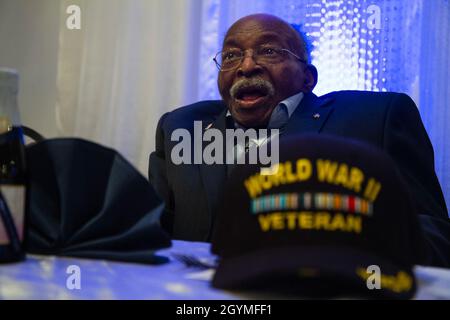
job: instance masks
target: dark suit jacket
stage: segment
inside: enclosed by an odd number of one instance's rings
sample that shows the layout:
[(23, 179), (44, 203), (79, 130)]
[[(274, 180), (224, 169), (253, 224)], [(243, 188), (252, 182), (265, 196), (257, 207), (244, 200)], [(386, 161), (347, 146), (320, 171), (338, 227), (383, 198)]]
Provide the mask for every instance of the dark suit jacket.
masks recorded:
[[(382, 149), (392, 157), (410, 188), (410, 192), (417, 203), (420, 221), (426, 237), (430, 254), (428, 259), (422, 263), (450, 267), (450, 224), (444, 198), (434, 170), (434, 158), (433, 149), (414, 102), (406, 94), (353, 91), (339, 91), (319, 97), (311, 93), (306, 94), (288, 122), (282, 134), (311, 132), (331, 134), (365, 141)], [(171, 133), (177, 128), (186, 128), (193, 136), (193, 124), (195, 120), (203, 122), (203, 130), (208, 126), (224, 131), (226, 127), (226, 106), (220, 101), (204, 101), (177, 109), (162, 116), (159, 122), (156, 135), (156, 150), (150, 155), (149, 172), (150, 181), (166, 204), (167, 211), (162, 223), (175, 239), (206, 241), (210, 239), (214, 219), (215, 209), (219, 202), (226, 179), (226, 165), (173, 165), (170, 155), (172, 148), (179, 141), (171, 142)], [(317, 112), (321, 117), (313, 117)]]

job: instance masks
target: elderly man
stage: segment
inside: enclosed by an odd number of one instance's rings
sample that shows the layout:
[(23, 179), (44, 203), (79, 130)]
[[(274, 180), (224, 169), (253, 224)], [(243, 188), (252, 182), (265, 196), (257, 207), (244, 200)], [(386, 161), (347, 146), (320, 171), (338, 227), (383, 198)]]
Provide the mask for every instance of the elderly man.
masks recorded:
[(416, 203), (429, 248), (429, 258), (421, 263), (445, 266), (450, 266), (450, 226), (447, 210), (441, 189), (434, 171), (433, 150), (414, 102), (405, 94), (349, 91), (333, 92), (321, 97), (314, 95), (312, 91), (317, 81), (317, 71), (309, 62), (305, 39), (286, 22), (274, 16), (263, 14), (257, 14), (242, 18), (232, 25), (226, 34), (222, 50), (214, 59), (219, 68), (218, 85), (222, 101), (202, 101), (164, 114), (159, 121), (156, 136), (156, 150), (150, 155), (149, 178), (166, 205), (166, 213), (162, 218), (162, 223), (175, 239), (206, 241), (210, 239), (215, 217), (215, 211), (221, 196), (229, 168), (222, 164), (191, 164), (175, 165), (171, 159), (171, 151), (176, 143), (170, 138), (175, 129), (182, 128), (194, 133), (194, 121), (202, 121), (203, 131), (214, 127), (224, 133), (226, 128), (277, 128), (284, 135), (309, 132), (323, 133), (358, 139), (383, 149), (394, 160), (408, 185)]

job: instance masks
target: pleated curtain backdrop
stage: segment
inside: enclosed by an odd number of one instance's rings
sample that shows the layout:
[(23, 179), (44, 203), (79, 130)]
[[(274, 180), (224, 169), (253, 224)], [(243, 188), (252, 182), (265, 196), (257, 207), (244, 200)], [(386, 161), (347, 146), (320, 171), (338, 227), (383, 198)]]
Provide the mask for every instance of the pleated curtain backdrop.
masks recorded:
[[(162, 1), (134, 0), (130, 1), (116, 0), (63, 0), (60, 5), (61, 13), (57, 85), (58, 99), (56, 105), (58, 135), (83, 137), (112, 147), (119, 151), (146, 175), (148, 166), (148, 155), (153, 150), (157, 120), (165, 112), (178, 106), (193, 102), (197, 99), (199, 38), (201, 21), (197, 17), (201, 3), (196, 0), (166, 0)], [(66, 8), (70, 5), (78, 5), (81, 9), (81, 30), (69, 30), (65, 26), (67, 16)]]

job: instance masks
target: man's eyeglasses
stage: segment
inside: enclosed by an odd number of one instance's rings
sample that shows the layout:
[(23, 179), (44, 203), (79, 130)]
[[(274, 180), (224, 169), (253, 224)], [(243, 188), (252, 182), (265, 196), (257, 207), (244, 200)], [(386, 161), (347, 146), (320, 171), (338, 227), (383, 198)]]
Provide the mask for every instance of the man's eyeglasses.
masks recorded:
[(246, 49), (248, 50), (233, 49), (225, 50), (217, 53), (213, 59), (216, 64), (217, 68), (221, 71), (229, 71), (234, 69), (238, 67), (242, 62), (245, 56), (245, 51), (252, 51), (252, 57), (256, 64), (264, 65), (271, 64), (275, 64), (283, 62), (289, 54), (296, 58), (298, 60), (306, 64), (307, 62), (294, 53), (287, 49), (267, 46), (262, 46), (256, 49)]

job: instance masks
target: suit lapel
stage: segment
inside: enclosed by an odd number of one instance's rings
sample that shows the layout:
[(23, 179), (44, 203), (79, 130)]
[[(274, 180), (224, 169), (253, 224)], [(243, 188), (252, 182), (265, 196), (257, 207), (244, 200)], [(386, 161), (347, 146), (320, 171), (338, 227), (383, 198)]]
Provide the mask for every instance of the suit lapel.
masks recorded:
[[(225, 164), (218, 164), (208, 165), (203, 163), (198, 166), (206, 195), (208, 208), (210, 213), (209, 219), (213, 218), (214, 209), (213, 205), (218, 203), (227, 177), (227, 168)], [(225, 108), (223, 112), (212, 122), (203, 124), (203, 133), (207, 130), (216, 129), (220, 130), (221, 133), (224, 138), (224, 147), (223, 154), (225, 163), (226, 157), (225, 143), (226, 123), (226, 113), (227, 109)], [(212, 225), (213, 220), (210, 220), (210, 225)]]
[(312, 93), (306, 93), (299, 105), (295, 110), (281, 134), (284, 135), (295, 133), (315, 132), (316, 133), (320, 132), (334, 108), (330, 105), (333, 100), (332, 98), (320, 98)]

